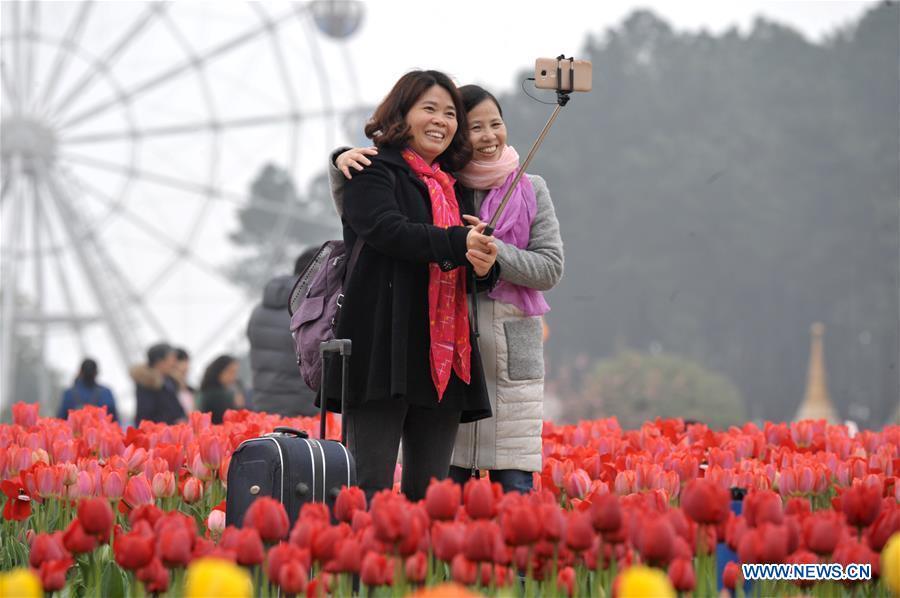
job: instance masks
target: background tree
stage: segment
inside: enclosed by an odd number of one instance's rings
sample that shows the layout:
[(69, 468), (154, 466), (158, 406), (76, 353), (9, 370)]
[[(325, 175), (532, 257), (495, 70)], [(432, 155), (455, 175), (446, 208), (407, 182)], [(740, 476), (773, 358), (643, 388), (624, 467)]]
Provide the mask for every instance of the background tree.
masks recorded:
[[(547, 346), (549, 387), (579, 389), (578, 371), (588, 372), (586, 364), (630, 347), (645, 351), (653, 344), (727, 375), (739, 388), (752, 418), (790, 419), (803, 396), (811, 322), (822, 321), (827, 327), (825, 350), (831, 395), (841, 415), (875, 427), (887, 419), (898, 403), (898, 315), (900, 311), (900, 189), (897, 108), (900, 103), (898, 5), (885, 3), (872, 8), (860, 21), (815, 44), (788, 27), (759, 19), (746, 35), (731, 30), (719, 35), (678, 32), (652, 13), (638, 10), (600, 39), (588, 39), (581, 55), (594, 61), (594, 92), (573, 96), (530, 169), (547, 178), (561, 223), (566, 252), (566, 272), (562, 283), (548, 295), (550, 336)], [(517, 92), (501, 98), (513, 145), (525, 152), (551, 111)]]

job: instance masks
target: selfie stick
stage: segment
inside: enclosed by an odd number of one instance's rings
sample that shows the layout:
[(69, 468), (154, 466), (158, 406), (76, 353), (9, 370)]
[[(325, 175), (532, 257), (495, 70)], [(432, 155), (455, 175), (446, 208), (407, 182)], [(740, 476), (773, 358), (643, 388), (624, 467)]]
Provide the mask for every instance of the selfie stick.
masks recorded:
[[(512, 183), (508, 188), (501, 202), (484, 230), (484, 234), (488, 236), (492, 235), (501, 216), (513, 192), (554, 122), (563, 106), (569, 102), (569, 93), (573, 91), (574, 81), (574, 57), (570, 61), (570, 69), (569, 90), (556, 89), (557, 105), (518, 171)], [(561, 54), (557, 59), (557, 83), (562, 84), (561, 60), (566, 58)]]

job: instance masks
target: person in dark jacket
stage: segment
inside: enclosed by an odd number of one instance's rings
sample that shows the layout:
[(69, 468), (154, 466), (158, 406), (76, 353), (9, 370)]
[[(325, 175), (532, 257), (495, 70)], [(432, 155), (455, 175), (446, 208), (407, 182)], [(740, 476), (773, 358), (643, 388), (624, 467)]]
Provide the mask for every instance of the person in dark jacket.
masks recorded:
[[(476, 227), (463, 226), (462, 212), (472, 213), (473, 206), (459, 204), (448, 172), (459, 168), (471, 155), (462, 103), (454, 83), (438, 71), (413, 71), (403, 76), (376, 110), (365, 131), (380, 149), (371, 166), (348, 180), (343, 196), (342, 215), (344, 242), (349, 251), (358, 239), (365, 241), (355, 267), (344, 283), (344, 300), (334, 335), (353, 340), (349, 389), (344, 418), (348, 447), (356, 459), (358, 483), (370, 499), (376, 491), (391, 487), (399, 443), (403, 443), (402, 491), (413, 501), (423, 498), (430, 479), (447, 477), (458, 424), (491, 416), (491, 409), (473, 328), (468, 316), (467, 293), (474, 291), (476, 275), (488, 281), (496, 278), (496, 245)], [(340, 361), (327, 362), (329, 408), (336, 408), (340, 389)]]
[(287, 309), (290, 293), (297, 278), (311, 261), (319, 248), (312, 248), (303, 252), (295, 261), (294, 274), (275, 277), (266, 284), (261, 303), (254, 308), (247, 326), (247, 334), (250, 344), (250, 362), (252, 373), (252, 409), (289, 417), (315, 415), (318, 411), (314, 403), (315, 394), (305, 383), (300, 375), (290, 329), (290, 316)]
[(213, 424), (221, 424), (226, 410), (243, 408), (245, 404), (244, 397), (237, 387), (239, 363), (235, 358), (229, 355), (221, 355), (212, 361), (204, 373), (200, 388), (200, 411), (211, 413), (211, 420)]
[(99, 371), (97, 362), (93, 359), (87, 358), (80, 365), (79, 372), (72, 387), (64, 391), (61, 404), (58, 411), (57, 417), (65, 420), (70, 410), (76, 410), (86, 405), (105, 406), (108, 413), (112, 415), (113, 421), (119, 422), (114, 396), (110, 389), (97, 383), (97, 376)]
[(130, 369), (130, 374), (136, 385), (136, 396), (137, 406), (135, 420), (136, 428), (144, 420), (169, 424), (187, 419), (177, 395), (178, 387), (171, 375), (177, 361), (175, 349), (166, 343), (159, 343), (149, 348), (147, 354), (147, 363), (135, 366)]

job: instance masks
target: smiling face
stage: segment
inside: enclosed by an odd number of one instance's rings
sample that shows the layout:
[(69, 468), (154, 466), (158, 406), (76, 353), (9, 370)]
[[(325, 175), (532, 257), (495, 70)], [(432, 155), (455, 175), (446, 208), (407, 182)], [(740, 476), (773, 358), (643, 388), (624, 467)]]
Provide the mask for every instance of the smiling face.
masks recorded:
[(422, 94), (406, 115), (405, 122), (409, 126), (411, 138), (408, 145), (426, 161), (429, 165), (448, 148), (456, 132), (458, 125), (456, 115), (456, 109), (451, 96), (442, 86), (434, 85)]
[(469, 138), (474, 150), (473, 159), (488, 162), (499, 160), (507, 139), (507, 134), (504, 122), (497, 105), (489, 98), (482, 101), (468, 112), (467, 116), (469, 124)]

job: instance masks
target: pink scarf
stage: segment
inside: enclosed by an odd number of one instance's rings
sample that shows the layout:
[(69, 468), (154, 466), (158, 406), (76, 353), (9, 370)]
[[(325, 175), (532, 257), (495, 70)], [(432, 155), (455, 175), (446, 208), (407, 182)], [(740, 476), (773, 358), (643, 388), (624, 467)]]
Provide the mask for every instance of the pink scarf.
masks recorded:
[[(518, 153), (510, 146), (504, 146), (501, 157), (495, 162), (471, 161), (459, 174), (459, 180), (468, 187), (481, 190), (489, 190), (480, 207), (479, 216), (484, 222), (490, 220), (515, 177), (519, 164)], [(495, 228), (494, 237), (520, 249), (527, 249), (530, 238), (531, 226), (537, 211), (537, 202), (533, 187), (527, 176), (522, 176)], [(504, 281), (500, 281), (488, 295), (492, 299), (515, 305), (528, 316), (544, 315), (550, 309), (541, 291)]]
[[(469, 385), (471, 380), (469, 328), (465, 268), (456, 268), (444, 273), (436, 263), (430, 263), (428, 292), (430, 331), (430, 358), (432, 379), (440, 402), (447, 387), (452, 369), (462, 381)], [(408, 148), (402, 151), (402, 156), (417, 176), (427, 187), (431, 204), (434, 225), (443, 228), (462, 225), (454, 189), (455, 180), (448, 174), (443, 172), (437, 163), (429, 165), (416, 153)]]

